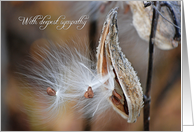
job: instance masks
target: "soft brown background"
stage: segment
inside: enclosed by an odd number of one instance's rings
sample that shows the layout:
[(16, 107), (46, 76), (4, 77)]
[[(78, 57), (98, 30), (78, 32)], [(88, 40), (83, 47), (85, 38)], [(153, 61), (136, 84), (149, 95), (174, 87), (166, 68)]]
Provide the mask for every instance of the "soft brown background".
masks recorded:
[[(79, 19), (80, 16), (89, 14), (91, 19), (93, 15), (90, 9), (90, 2), (16, 2), (2, 2), (1, 32), (2, 36), (1, 45), (1, 101), (1, 130), (62, 130), (85, 130), (85, 120), (81, 118), (77, 118), (77, 114), (71, 109), (71, 104), (68, 105), (66, 112), (61, 112), (61, 115), (58, 115), (56, 120), (53, 120), (48, 123), (41, 125), (36, 125), (36, 112), (22, 111), (22, 107), (24, 107), (26, 103), (35, 107), (39, 104), (32, 104), (32, 101), (27, 98), (25, 98), (20, 94), (30, 94), (20, 90), (20, 86), (21, 78), (15, 73), (19, 71), (19, 66), (22, 65), (29, 55), (33, 57), (36, 52), (40, 52), (38, 46), (45, 47), (49, 40), (55, 43), (60, 41), (69, 42), (70, 46), (72, 38), (79, 43), (89, 43), (89, 19), (86, 25), (82, 30), (77, 30), (75, 26), (73, 26), (67, 30), (56, 30), (56, 26), (48, 26), (44, 31), (39, 30), (38, 25), (21, 25), (21, 23), (18, 19), (19, 16), (24, 16), (28, 17), (38, 15), (51, 15), (53, 19), (65, 14), (69, 20), (74, 20)], [(150, 130), (161, 131), (165, 130), (172, 131), (181, 130), (181, 44), (173, 50), (163, 51), (155, 47), (154, 56), (154, 66), (152, 82), (150, 120)], [(143, 90), (145, 87), (147, 77), (148, 43), (139, 38), (136, 31), (132, 25), (132, 15), (130, 11), (124, 15), (124, 9), (120, 8), (118, 16), (119, 37), (122, 50), (126, 55), (136, 71), (142, 84)], [(143, 110), (141, 111), (141, 115), (134, 124), (128, 124), (126, 120), (122, 119), (117, 113), (112, 110), (108, 112), (104, 113), (99, 117), (95, 117), (91, 125), (91, 130), (107, 130), (111, 131), (118, 130), (122, 131), (135, 130), (143, 131)], [(97, 45), (99, 37), (105, 17), (111, 8), (115, 6), (110, 4), (102, 14), (97, 6), (95, 9), (97, 21), (97, 39), (95, 43), (95, 47)]]

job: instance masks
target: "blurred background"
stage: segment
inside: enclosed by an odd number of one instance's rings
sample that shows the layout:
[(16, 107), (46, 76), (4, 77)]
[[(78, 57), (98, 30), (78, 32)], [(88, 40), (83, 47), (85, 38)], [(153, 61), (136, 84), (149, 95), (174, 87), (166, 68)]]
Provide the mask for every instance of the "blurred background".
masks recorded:
[[(37, 112), (32, 110), (30, 111), (25, 110), (26, 104), (33, 107), (40, 107), (39, 104), (33, 104), (32, 100), (25, 97), (31, 94), (37, 94), (33, 92), (27, 92), (23, 89), (21, 87), (25, 81), (17, 73), (26, 71), (21, 71), (20, 66), (25, 65), (25, 61), (31, 59), (28, 57), (35, 57), (37, 52), (41, 54), (40, 47), (46, 48), (49, 42), (57, 43), (62, 42), (66, 43), (70, 46), (76, 46), (71, 44), (72, 40), (77, 43), (90, 45), (91, 51), (93, 54), (92, 59), (94, 59), (96, 46), (98, 46), (99, 37), (102, 29), (102, 25), (110, 9), (119, 6), (118, 15), (119, 41), (123, 52), (131, 63), (140, 79), (143, 89), (145, 89), (147, 76), (148, 54), (148, 43), (140, 38), (132, 22), (132, 13), (129, 5), (124, 2), (108, 2), (108, 4), (103, 2), (50, 2), (40, 2), (34, 1), (32, 2), (16, 1), (10, 2), (1, 2), (1, 71), (1, 130), (15, 131), (30, 130), (44, 130), (77, 131), (86, 130), (87, 122), (85, 118), (76, 118), (78, 117), (76, 112), (72, 110), (71, 104), (66, 106), (66, 112), (61, 112), (54, 121), (53, 119), (47, 123), (41, 123), (38, 119)], [(150, 124), (150, 130), (157, 131), (181, 131), (181, 45), (179, 44), (175, 49), (167, 50), (162, 50), (156, 47), (154, 50), (154, 65), (152, 82), (151, 97)], [(90, 124), (90, 130), (104, 130), (115, 131), (113, 130), (126, 131), (135, 130), (139, 131), (143, 130), (143, 109), (141, 110), (141, 114), (136, 123), (130, 124), (115, 112), (112, 108), (109, 112), (104, 113), (98, 117), (94, 117)], [(21, 16), (28, 17), (35, 16), (38, 15), (51, 15), (51, 20), (56, 20), (59, 16), (64, 15), (66, 16), (66, 20), (77, 20), (83, 15), (88, 15), (89, 17), (85, 26), (80, 30), (76, 30), (76, 25), (72, 25), (68, 30), (57, 30), (55, 25), (50, 25), (44, 30), (40, 30), (38, 25), (23, 25), (17, 18)]]

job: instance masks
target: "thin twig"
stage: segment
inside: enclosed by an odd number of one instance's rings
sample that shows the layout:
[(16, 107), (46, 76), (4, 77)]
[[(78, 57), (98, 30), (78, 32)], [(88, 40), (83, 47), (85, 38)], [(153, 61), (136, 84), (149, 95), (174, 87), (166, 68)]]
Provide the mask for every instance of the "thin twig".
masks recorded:
[(90, 57), (91, 60), (96, 61), (96, 55), (95, 57), (96, 53), (96, 49), (97, 35), (97, 20), (92, 20), (91, 22), (90, 20), (89, 27), (89, 47), (91, 52)]
[[(169, 10), (174, 24), (177, 25), (178, 25), (177, 19), (174, 11), (171, 5), (168, 1), (162, 1), (160, 5), (162, 6), (166, 6)], [(175, 33), (174, 40), (180, 41), (181, 37), (181, 35), (179, 31), (179, 28), (175, 26)]]
[(148, 7), (148, 6), (152, 5), (153, 8), (167, 21), (174, 26), (175, 30), (175, 34), (173, 38), (174, 40), (179, 41), (181, 40), (181, 35), (179, 30), (181, 29), (178, 25), (177, 19), (173, 8), (171, 3), (168, 1), (161, 1), (160, 4), (161, 8), (162, 7), (164, 6), (168, 8), (170, 15), (173, 21), (174, 22), (172, 22), (164, 17), (160, 11), (151, 3), (153, 2), (143, 2), (144, 6), (144, 7)]
[[(175, 20), (174, 23), (167, 19), (167, 18), (165, 18), (160, 11), (157, 10), (157, 8), (155, 6), (153, 6), (154, 9), (156, 9), (156, 11), (158, 11), (159, 14), (167, 21), (175, 27), (175, 30), (177, 29), (177, 30), (181, 28), (179, 26), (176, 25), (177, 24), (176, 19), (174, 19)], [(162, 5), (161, 5), (162, 6)], [(176, 24), (175, 23), (176, 23)]]
[[(151, 29), (149, 44), (149, 55), (148, 66), (147, 81), (145, 94), (144, 99), (144, 129), (145, 131), (149, 131), (149, 127), (150, 113), (150, 102), (151, 96), (150, 98), (151, 83), (153, 67), (153, 60), (154, 44), (154, 40), (156, 32), (157, 25), (159, 16), (158, 12), (153, 8), (153, 13)], [(161, 7), (160, 8), (160, 3), (159, 1), (156, 1), (152, 3), (156, 6), (156, 7), (159, 11)]]

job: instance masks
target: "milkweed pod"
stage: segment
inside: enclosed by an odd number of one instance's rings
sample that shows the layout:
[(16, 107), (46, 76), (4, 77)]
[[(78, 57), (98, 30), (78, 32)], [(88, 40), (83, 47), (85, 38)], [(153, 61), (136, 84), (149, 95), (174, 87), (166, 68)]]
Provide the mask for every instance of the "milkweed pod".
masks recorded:
[(103, 77), (109, 74), (111, 75), (109, 79), (105, 82), (105, 86), (103, 88), (104, 92), (106, 90), (112, 90), (112, 94), (107, 97), (108, 100), (112, 106), (114, 110), (130, 123), (132, 123), (136, 121), (136, 119), (140, 113), (140, 111), (143, 105), (143, 93), (142, 88), (136, 73), (130, 63), (121, 50), (118, 40), (117, 14), (117, 8), (111, 10), (107, 16), (105, 21), (103, 25), (102, 32), (99, 42), (99, 46), (97, 48), (97, 72)]
[[(171, 5), (174, 12), (174, 16), (170, 13), (168, 9), (164, 7), (161, 8), (161, 14), (165, 17), (163, 18), (160, 14), (158, 21), (156, 34), (154, 42), (155, 42), (155, 44), (159, 49), (166, 50), (174, 49), (175, 48), (181, 43), (180, 38), (181, 31), (180, 27), (181, 23), (181, 2), (179, 1), (164, 1), (170, 4)], [(133, 24), (138, 33), (141, 38), (148, 42), (149, 42), (149, 40), (151, 29), (151, 25), (153, 12), (152, 9), (154, 7), (150, 6), (145, 8), (143, 2), (141, 1), (131, 1), (127, 3), (130, 5), (131, 10), (133, 14)], [(172, 24), (174, 24), (180, 28), (178, 30), (179, 33), (178, 38), (180, 39), (175, 39), (176, 36), (177, 38), (176, 33), (175, 26)], [(173, 22), (173, 19), (177, 18), (177, 25)]]

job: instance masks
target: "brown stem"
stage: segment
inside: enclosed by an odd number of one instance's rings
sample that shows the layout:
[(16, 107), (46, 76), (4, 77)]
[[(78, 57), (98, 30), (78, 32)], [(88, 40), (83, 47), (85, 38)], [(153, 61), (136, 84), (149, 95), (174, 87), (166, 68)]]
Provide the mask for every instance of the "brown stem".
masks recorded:
[[(153, 67), (153, 60), (154, 44), (154, 40), (156, 32), (158, 19), (159, 15), (159, 14), (153, 7), (153, 13), (151, 29), (150, 37), (149, 42), (149, 55), (148, 66), (147, 81), (145, 94), (144, 99), (144, 131), (149, 131), (149, 127), (150, 113), (150, 102), (151, 96), (150, 98), (151, 83)], [(154, 4), (159, 11), (161, 7), (160, 8), (160, 3), (159, 1), (155, 1), (151, 4)]]

